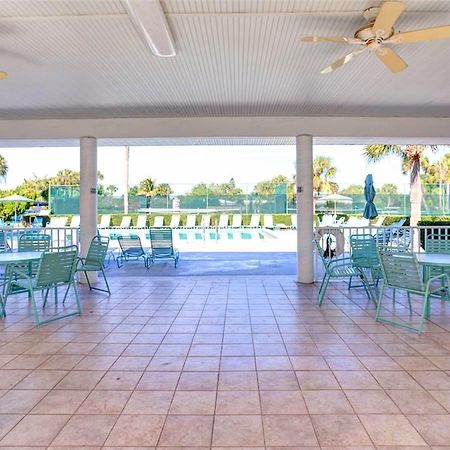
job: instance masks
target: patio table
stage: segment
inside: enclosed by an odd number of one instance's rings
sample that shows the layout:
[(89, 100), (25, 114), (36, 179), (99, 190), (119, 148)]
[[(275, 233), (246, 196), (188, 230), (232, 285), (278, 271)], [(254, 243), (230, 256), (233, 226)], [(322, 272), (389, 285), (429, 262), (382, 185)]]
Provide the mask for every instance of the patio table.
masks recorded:
[[(434, 253), (429, 253), (425, 252), (423, 253), (416, 253), (417, 260), (420, 265), (424, 267), (424, 277), (426, 281), (429, 277), (429, 272), (430, 268), (440, 268), (444, 274), (444, 269), (450, 269), (450, 254)], [(443, 290), (438, 295), (443, 298), (445, 294), (445, 289), (449, 289), (449, 286), (445, 287), (443, 285)]]

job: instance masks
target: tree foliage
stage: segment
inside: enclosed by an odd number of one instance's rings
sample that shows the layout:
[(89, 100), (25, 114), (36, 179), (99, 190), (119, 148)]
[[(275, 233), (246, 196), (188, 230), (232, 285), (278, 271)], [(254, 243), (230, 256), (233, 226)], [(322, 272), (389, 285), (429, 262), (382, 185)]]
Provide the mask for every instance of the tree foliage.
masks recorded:
[[(214, 183), (207, 184), (205, 183), (201, 183), (194, 186), (186, 195), (195, 197), (196, 196), (208, 196), (212, 197), (214, 196), (218, 197), (225, 196), (231, 196), (244, 195), (242, 189), (236, 187), (233, 178), (229, 181), (231, 182), (218, 184)], [(233, 180), (233, 182), (230, 181)]]
[(336, 177), (337, 168), (333, 166), (331, 158), (327, 157), (319, 156), (314, 159), (313, 164), (313, 188), (316, 199), (321, 194), (338, 193), (339, 187), (337, 183), (332, 180)]

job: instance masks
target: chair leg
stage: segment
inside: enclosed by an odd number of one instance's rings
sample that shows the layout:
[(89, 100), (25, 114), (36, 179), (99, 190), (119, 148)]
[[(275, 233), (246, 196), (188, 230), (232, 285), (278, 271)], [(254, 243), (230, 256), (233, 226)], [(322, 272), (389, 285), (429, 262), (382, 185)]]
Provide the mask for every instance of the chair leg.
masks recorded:
[(319, 306), (321, 306), (323, 302), (327, 288), (330, 279), (330, 275), (326, 275), (323, 282), (322, 290), (323, 291), (319, 292)]
[(107, 288), (107, 292), (108, 292), (110, 296), (111, 294), (108, 282), (107, 281), (106, 275), (103, 266), (101, 270), (105, 283), (105, 284)]
[(31, 301), (35, 320), (35, 324), (39, 327), (41, 324), (39, 317), (38, 311), (35, 299), (34, 290), (31, 285), (30, 287), (30, 291), (29, 289)]
[[(72, 286), (74, 291), (75, 297), (76, 302), (78, 311), (78, 315), (81, 316), (81, 307), (79, 299), (78, 293), (74, 279), (73, 279), (71, 283)], [(70, 288), (70, 285), (69, 286)]]
[(407, 291), (407, 296), (409, 308), (410, 314), (412, 314), (412, 307), (411, 300), (411, 296), (409, 291)]
[(350, 276), (348, 284), (348, 289), (349, 291), (352, 287), (352, 278), (354, 277)]
[(2, 317), (6, 317), (6, 313), (4, 297), (2, 293), (0, 293), (0, 309), (1, 315)]
[(384, 292), (384, 283), (382, 280), (380, 290), (379, 289), (379, 294), (376, 311), (375, 320), (378, 321), (380, 317), (381, 306), (382, 304), (382, 300)]
[(424, 326), (425, 318), (429, 317), (430, 310), (429, 312), (430, 307), (429, 300), (430, 296), (429, 295), (425, 295), (424, 297), (424, 301), (422, 310), (422, 314), (419, 323), (419, 328), (416, 330), (418, 334), (422, 334)]

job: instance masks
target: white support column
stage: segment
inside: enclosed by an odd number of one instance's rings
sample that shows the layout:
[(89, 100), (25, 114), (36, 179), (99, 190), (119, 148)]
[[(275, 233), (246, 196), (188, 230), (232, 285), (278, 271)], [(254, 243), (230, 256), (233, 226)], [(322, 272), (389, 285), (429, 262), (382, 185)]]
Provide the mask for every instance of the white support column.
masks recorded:
[(297, 281), (300, 283), (314, 283), (313, 253), (313, 151), (313, 139), (311, 135), (300, 135), (296, 137), (296, 160), (297, 210)]
[[(80, 140), (80, 252), (82, 257), (86, 256), (91, 240), (97, 233), (97, 139), (94, 137), (82, 137)], [(95, 281), (96, 272), (89, 273), (89, 277), (91, 281)], [(85, 276), (79, 278), (81, 282), (86, 282)]]

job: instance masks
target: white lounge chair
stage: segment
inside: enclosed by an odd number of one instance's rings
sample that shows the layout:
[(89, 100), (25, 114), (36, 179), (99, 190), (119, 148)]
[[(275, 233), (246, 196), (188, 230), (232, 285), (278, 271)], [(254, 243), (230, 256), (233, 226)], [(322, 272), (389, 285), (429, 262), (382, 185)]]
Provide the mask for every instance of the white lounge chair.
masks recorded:
[(119, 226), (119, 228), (129, 228), (131, 224), (131, 216), (123, 216), (121, 222)]
[(228, 226), (228, 214), (221, 214), (219, 218), (218, 228), (227, 228)]
[(179, 227), (180, 219), (180, 215), (178, 214), (174, 214), (176, 215), (172, 215), (170, 223), (170, 228), (177, 228)]
[(164, 225), (164, 217), (162, 216), (155, 216), (154, 220), (153, 227), (163, 227)]
[(188, 214), (186, 220), (186, 228), (195, 228), (196, 226), (196, 215), (194, 214)]
[(201, 216), (201, 227), (204, 228), (208, 228), (210, 227), (211, 219), (211, 215), (209, 214), (205, 214)]
[(377, 221), (373, 224), (372, 225), (372, 226), (377, 227), (381, 227), (383, 225), (384, 219), (385, 221), (386, 216), (378, 216), (378, 217)]
[(136, 223), (136, 228), (146, 228), (147, 222), (147, 216), (145, 215), (138, 215)]
[(240, 214), (233, 214), (232, 219), (232, 223), (231, 227), (234, 228), (241, 228), (242, 226), (242, 215)]
[(297, 214), (291, 214), (291, 228), (293, 229), (297, 229)]
[(264, 228), (270, 229), (274, 229), (273, 218), (274, 217), (270, 214), (266, 214), (263, 216)]
[(252, 214), (249, 226), (249, 228), (259, 228), (260, 224), (260, 214)]
[(111, 217), (109, 214), (104, 214), (101, 216), (101, 220), (99, 226), (98, 224), (98, 228), (106, 228), (110, 227)]
[(80, 216), (78, 215), (73, 215), (71, 219), (69, 227), (72, 228), (79, 228), (80, 224)]
[(334, 215), (328, 214), (324, 214), (322, 217), (320, 224), (321, 227), (332, 226), (335, 224), (336, 216)]
[(68, 217), (66, 216), (61, 216), (59, 217), (50, 217), (50, 221), (47, 225), (47, 227), (52, 228), (62, 228), (66, 226), (67, 221)]

